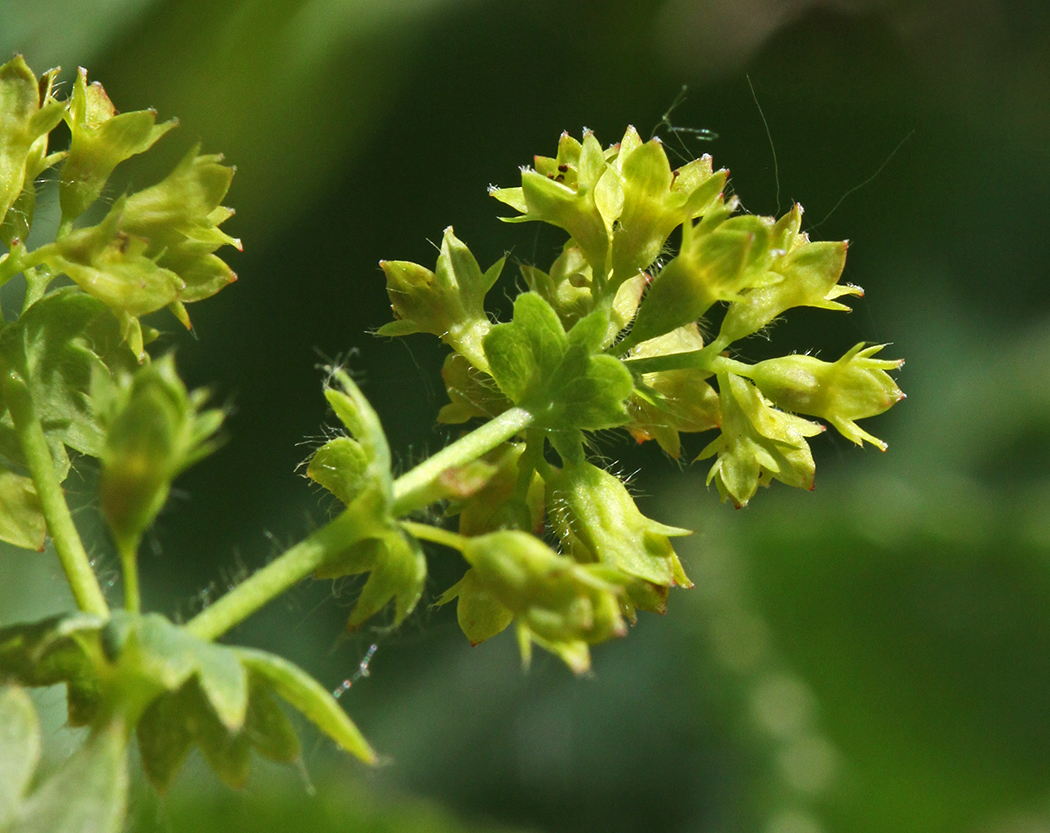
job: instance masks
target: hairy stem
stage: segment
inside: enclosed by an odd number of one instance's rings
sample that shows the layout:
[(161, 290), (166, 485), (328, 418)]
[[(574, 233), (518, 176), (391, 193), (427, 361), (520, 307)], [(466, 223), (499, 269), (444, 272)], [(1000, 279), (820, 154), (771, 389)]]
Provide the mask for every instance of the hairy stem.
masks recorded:
[(399, 517), (424, 506), (431, 502), (428, 498), (432, 485), (445, 470), (471, 462), (522, 431), (532, 422), (532, 414), (521, 408), (511, 408), (443, 449), (396, 480), (393, 485), (394, 503), (392, 513)]
[[(199, 638), (213, 640), (249, 616), (268, 602), (311, 574), (326, 560), (339, 554), (374, 527), (374, 519), (350, 509), (291, 548), (228, 592), (186, 625), (187, 630)], [(512, 408), (448, 446), (393, 482), (394, 503), (391, 512), (396, 518), (428, 504), (432, 499), (434, 481), (447, 469), (471, 462), (521, 431), (531, 422), (533, 416), (523, 409)]]
[(103, 617), (109, 617), (109, 609), (73, 520), (59, 481), (43, 429), (34, 407), (28, 387), (18, 372), (4, 365), (0, 382), (28, 468), (37, 490), (48, 530), (79, 609)]
[(347, 511), (294, 546), (231, 590), (187, 623), (186, 629), (199, 638), (213, 640), (312, 573), (327, 559), (343, 551), (360, 536), (361, 530), (368, 527), (355, 513)]

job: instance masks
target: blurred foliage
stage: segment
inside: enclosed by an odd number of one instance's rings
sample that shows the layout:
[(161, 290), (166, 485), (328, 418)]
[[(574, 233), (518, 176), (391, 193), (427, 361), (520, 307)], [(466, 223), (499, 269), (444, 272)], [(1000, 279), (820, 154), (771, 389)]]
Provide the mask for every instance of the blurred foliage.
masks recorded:
[[(679, 473), (652, 449), (606, 448), (630, 472), (644, 458), (649, 475), (637, 488), (664, 505), (648, 513), (697, 530), (682, 560), (696, 585), (667, 617), (596, 653), (593, 680), (575, 681), (552, 661), (521, 674), (507, 638), (472, 650), (459, 643), (447, 611), (411, 617), (396, 634), (336, 639), (353, 599), (306, 586), (289, 603), (244, 625), (237, 638), (289, 655), (335, 688), (376, 640), (372, 677), (346, 692), (361, 729), (396, 762), (361, 786), (322, 786), (319, 799), (306, 798), (293, 772), (275, 789), (250, 783), (245, 794), (207, 793), (187, 774), (141, 829), (246, 828), (264, 812), (268, 829), (457, 829), (431, 810), (408, 822), (389, 796), (408, 792), (436, 800), (464, 818), (559, 831), (708, 830), (1036, 833), (1050, 828), (1050, 573), (1050, 238), (1045, 234), (1050, 167), (1050, 10), (1039, 0), (752, 0), (468, 2), (331, 0), (217, 3), (160, 1), (98, 4), (91, 15), (73, 4), (0, 3), (0, 50), (22, 49), (34, 67), (88, 62), (116, 102), (181, 118), (181, 128), (157, 146), (167, 168), (199, 139), (239, 168), (228, 200), (240, 210), (227, 224), (247, 249), (233, 264), (243, 279), (193, 315), (200, 345), (179, 341), (179, 360), (190, 385), (211, 384), (236, 402), (229, 446), (181, 481), (186, 496), (162, 515), (146, 586), (169, 586), (171, 611), (191, 611), (182, 599), (264, 562), (273, 549), (259, 531), (290, 541), (309, 529), (316, 496), (291, 474), (324, 418), (317, 357), (347, 354), (405, 461), (444, 442), (429, 428), (442, 401), (439, 350), (365, 338), (389, 317), (378, 259), (433, 260), (431, 243), (450, 222), (486, 264), (510, 248), (512, 261), (546, 261), (556, 242), (495, 224), (484, 184), (514, 185), (518, 167), (562, 129), (612, 135), (626, 123), (661, 134), (670, 153), (711, 152), (763, 214), (799, 200), (814, 239), (852, 239), (845, 278), (870, 292), (843, 323), (815, 310), (771, 331), (776, 343), (812, 343), (803, 331), (818, 326), (829, 357), (893, 333), (909, 400), (876, 422), (887, 456), (824, 438), (813, 447), (822, 471), (814, 495), (772, 491), (736, 514), (702, 486), (701, 472)], [(62, 608), (44, 592), (50, 560), (3, 553), (0, 619), (33, 618)], [(307, 767), (341, 781), (363, 777), (316, 748)], [(669, 123), (716, 132), (713, 142), (660, 123), (684, 82), (692, 86)], [(454, 582), (463, 567), (432, 558), (436, 592)], [(124, 174), (139, 186), (160, 178), (132, 161)]]

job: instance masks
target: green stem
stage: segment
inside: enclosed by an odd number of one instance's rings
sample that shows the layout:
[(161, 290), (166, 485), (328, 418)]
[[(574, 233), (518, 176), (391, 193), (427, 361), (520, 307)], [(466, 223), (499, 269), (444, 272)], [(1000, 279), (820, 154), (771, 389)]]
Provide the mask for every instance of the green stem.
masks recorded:
[(37, 490), (43, 514), (57, 553), (79, 609), (105, 618), (109, 616), (109, 609), (73, 520), (59, 481), (43, 429), (34, 407), (28, 387), (18, 372), (4, 365), (0, 382), (27, 465)]
[(137, 555), (140, 539), (139, 535), (134, 540), (118, 541), (118, 548), (122, 566), (125, 608), (129, 612), (138, 613), (141, 609), (141, 602), (137, 566)]
[[(325, 561), (340, 553), (374, 527), (375, 518), (351, 510), (344, 513), (291, 548), (227, 593), (187, 623), (186, 629), (199, 638), (213, 640), (249, 616), (265, 604), (311, 574)], [(519, 408), (512, 408), (442, 450), (393, 482), (394, 503), (390, 513), (398, 517), (426, 505), (435, 480), (446, 470), (472, 461), (526, 428), (532, 419), (531, 413)], [(366, 514), (372, 507), (365, 507)]]
[(461, 552), (467, 539), (461, 535), (445, 529), (427, 524), (401, 520), (401, 526), (415, 538), (432, 542), (457, 550)]
[(508, 410), (443, 449), (396, 480), (393, 485), (394, 504), (391, 511), (394, 516), (400, 517), (425, 506), (433, 501), (427, 498), (431, 492), (431, 486), (444, 471), (471, 462), (522, 431), (532, 422), (532, 415), (524, 409), (515, 407)]
[(245, 619), (272, 599), (284, 592), (312, 573), (325, 561), (343, 551), (360, 536), (361, 531), (368, 528), (367, 519), (363, 522), (354, 512), (347, 511), (297, 544), (228, 592), (186, 624), (186, 630), (201, 639), (214, 640), (232, 627)]

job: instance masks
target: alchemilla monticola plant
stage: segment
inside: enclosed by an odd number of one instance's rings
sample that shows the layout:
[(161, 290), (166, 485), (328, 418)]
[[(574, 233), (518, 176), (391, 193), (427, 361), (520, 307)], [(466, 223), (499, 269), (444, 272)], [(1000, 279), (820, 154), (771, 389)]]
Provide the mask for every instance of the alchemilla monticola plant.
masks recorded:
[[(128, 743), (135, 736), (147, 777), (165, 790), (195, 746), (223, 781), (238, 786), (247, 778), (252, 750), (275, 760), (295, 761), (301, 750), (285, 707), (296, 709), (347, 751), (372, 764), (378, 757), (328, 690), (288, 660), (257, 650), (215, 643), (227, 630), (305, 577), (365, 576), (348, 622), (354, 630), (380, 614), (396, 626), (420, 603), (427, 572), (424, 543), (460, 552), (467, 571), (435, 601), (455, 604), (461, 629), (474, 645), (512, 627), (526, 663), (535, 647), (554, 653), (578, 674), (589, 669), (591, 645), (625, 634), (640, 611), (665, 612), (670, 588), (692, 586), (672, 542), (688, 532), (642, 515), (621, 479), (594, 460), (592, 433), (622, 428), (637, 441), (655, 440), (671, 458), (682, 455), (682, 433), (710, 434), (698, 456), (721, 497), (741, 507), (771, 481), (811, 489), (815, 464), (807, 441), (830, 425), (852, 442), (886, 446), (856, 423), (891, 408), (903, 395), (889, 374), (902, 362), (879, 358), (880, 346), (859, 344), (835, 362), (795, 353), (749, 365), (735, 346), (795, 306), (847, 310), (841, 300), (862, 290), (840, 282), (847, 244), (809, 241), (798, 205), (780, 219), (742, 213), (707, 155), (673, 170), (662, 145), (628, 128), (618, 143), (604, 147), (593, 134), (561, 137), (554, 157), (536, 157), (516, 187), (490, 189), (514, 222), (546, 222), (567, 234), (560, 252), (547, 269), (522, 264), (510, 320), (494, 322), (485, 298), (505, 269), (505, 258), (484, 269), (449, 227), (435, 265), (382, 261), (394, 319), (378, 330), (383, 337), (430, 333), (452, 348), (441, 370), (449, 399), (437, 420), (470, 426), (457, 440), (405, 473), (394, 473), (390, 448), (374, 411), (346, 371), (330, 367), (323, 391), (341, 428), (311, 456), (306, 473), (345, 506), (331, 521), (237, 585), (184, 625), (141, 609), (137, 565), (141, 539), (164, 504), (174, 477), (214, 449), (224, 413), (184, 387), (169, 354), (149, 355), (157, 333), (141, 319), (166, 307), (188, 328), (188, 306), (211, 296), (236, 279), (218, 251), (241, 244), (220, 228), (233, 212), (222, 205), (234, 171), (220, 157), (193, 149), (161, 182), (98, 205), (107, 181), (120, 162), (146, 151), (175, 125), (148, 111), (118, 113), (101, 86), (79, 71), (67, 100), (56, 96), (56, 69), (38, 78), (17, 56), (0, 68), (0, 281), (24, 281), (22, 310), (0, 328), (0, 538), (16, 547), (57, 553), (78, 608), (69, 614), (0, 629), (0, 831), (116, 831), (124, 824)], [(111, 610), (76, 528), (61, 486), (76, 456), (95, 458), (100, 471), (98, 502), (122, 566), (123, 605)], [(41, 743), (38, 719), (23, 687), (66, 684), (69, 724), (91, 728), (81, 748), (30, 791)], [(39, 186), (56, 180), (61, 217), (50, 240), (27, 246)], [(64, 123), (69, 147), (53, 150), (50, 133)]]

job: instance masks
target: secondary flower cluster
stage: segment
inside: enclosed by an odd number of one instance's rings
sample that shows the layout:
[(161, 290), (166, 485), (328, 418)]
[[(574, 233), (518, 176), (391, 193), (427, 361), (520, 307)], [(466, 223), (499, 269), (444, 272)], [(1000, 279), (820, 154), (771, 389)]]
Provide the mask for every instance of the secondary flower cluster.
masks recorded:
[[(530, 640), (558, 654), (579, 672), (587, 667), (586, 645), (618, 634), (637, 609), (663, 612), (670, 586), (691, 586), (669, 540), (687, 532), (643, 517), (620, 479), (588, 461), (586, 432), (623, 427), (639, 442), (654, 438), (672, 458), (682, 454), (681, 433), (718, 432), (696, 459), (714, 458), (708, 477), (723, 497), (742, 507), (771, 480), (812, 489), (815, 465), (807, 440), (824, 429), (804, 416), (823, 418), (850, 440), (886, 446), (855, 423), (885, 411), (904, 396), (888, 373), (903, 362), (874, 358), (882, 347), (859, 345), (834, 363), (796, 354), (751, 365), (729, 356), (728, 347), (764, 328), (793, 306), (848, 310), (838, 298), (863, 294), (858, 287), (839, 283), (847, 251), (845, 242), (812, 242), (802, 230), (800, 205), (778, 219), (740, 213), (738, 199), (725, 194), (727, 171), (714, 169), (708, 155), (673, 170), (659, 140), (644, 142), (631, 127), (619, 143), (604, 149), (589, 131), (581, 142), (563, 133), (555, 157), (538, 157), (522, 174), (520, 187), (490, 189), (493, 197), (518, 212), (508, 222), (541, 221), (563, 229), (570, 237), (547, 272), (530, 263), (519, 265), (526, 290), (515, 299), (511, 321), (494, 324), (485, 309), (485, 296), (505, 266), (502, 259), (485, 271), (449, 227), (444, 235), (435, 270), (408, 262), (382, 261), (395, 320), (378, 330), (380, 335), (435, 334), (453, 349), (442, 370), (449, 399), (438, 420), (452, 424), (524, 410), (528, 422), (516, 438), (486, 455), (491, 475), (474, 492), (454, 497), (447, 512), (460, 516), (460, 548), (471, 569), (441, 600), (458, 599), (460, 625), (474, 644), (517, 622), (525, 655)], [(717, 335), (706, 345), (697, 324), (715, 309), (722, 310)], [(680, 228), (680, 246), (673, 252), (668, 240)]]
[[(53, 279), (66, 274), (85, 292), (104, 302), (120, 319), (123, 337), (140, 360), (145, 358), (143, 347), (153, 334), (143, 331), (139, 317), (168, 306), (185, 326), (191, 326), (185, 304), (209, 297), (237, 278), (215, 251), (226, 244), (240, 248), (240, 242), (218, 228), (233, 212), (221, 204), (235, 172), (217, 155), (201, 155), (198, 147), (191, 150), (167, 178), (147, 189), (118, 197), (100, 222), (75, 229), (72, 224), (97, 202), (115, 168), (126, 159), (145, 152), (177, 123), (172, 121), (157, 125), (155, 111), (145, 110), (119, 114), (99, 83), (88, 84), (86, 70), (79, 70), (69, 101), (55, 98), (54, 81), (59, 70), (51, 70), (38, 80), (19, 55), (0, 68), (0, 99), (6, 114), (0, 122), (0, 238), (10, 251), (0, 259), (0, 284), (20, 273), (26, 274), (31, 295), (41, 296)], [(59, 163), (59, 200), (63, 218), (55, 241), (28, 252), (25, 245), (35, 212), (37, 176)], [(48, 153), (49, 133), (64, 120), (71, 136), (68, 150)]]

